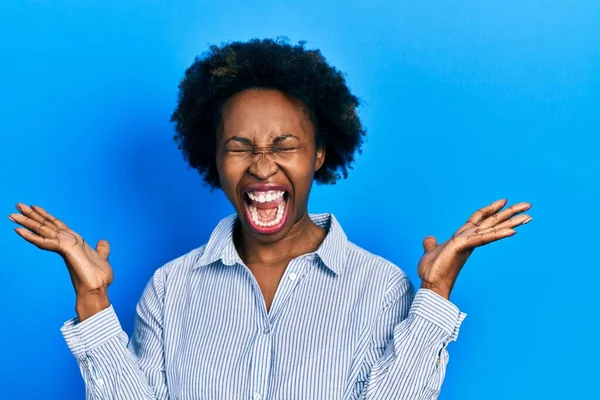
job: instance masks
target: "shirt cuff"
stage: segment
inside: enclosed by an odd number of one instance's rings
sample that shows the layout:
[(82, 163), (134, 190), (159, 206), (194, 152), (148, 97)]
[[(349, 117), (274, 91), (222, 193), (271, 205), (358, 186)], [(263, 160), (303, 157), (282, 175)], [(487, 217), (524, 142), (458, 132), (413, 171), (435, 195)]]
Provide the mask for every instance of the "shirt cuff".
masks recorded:
[(88, 352), (92, 350), (120, 334), (123, 330), (111, 304), (109, 307), (80, 322), (77, 317), (65, 322), (61, 328), (61, 332), (66, 342), (68, 347), (75, 357), (83, 357)]
[(453, 342), (457, 338), (460, 326), (466, 315), (457, 308), (453, 303), (434, 292), (428, 289), (421, 288), (417, 292), (414, 299), (409, 313), (419, 316), (434, 324), (446, 332), (450, 336), (449, 340)]

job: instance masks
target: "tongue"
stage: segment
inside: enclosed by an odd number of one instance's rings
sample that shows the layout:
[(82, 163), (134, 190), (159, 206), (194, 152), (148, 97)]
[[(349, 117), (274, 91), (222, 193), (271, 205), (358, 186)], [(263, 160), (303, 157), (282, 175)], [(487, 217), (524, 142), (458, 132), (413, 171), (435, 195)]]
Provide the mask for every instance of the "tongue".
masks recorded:
[(262, 221), (267, 222), (272, 220), (276, 218), (277, 212), (277, 207), (273, 208), (267, 209), (257, 209), (257, 212), (258, 216)]

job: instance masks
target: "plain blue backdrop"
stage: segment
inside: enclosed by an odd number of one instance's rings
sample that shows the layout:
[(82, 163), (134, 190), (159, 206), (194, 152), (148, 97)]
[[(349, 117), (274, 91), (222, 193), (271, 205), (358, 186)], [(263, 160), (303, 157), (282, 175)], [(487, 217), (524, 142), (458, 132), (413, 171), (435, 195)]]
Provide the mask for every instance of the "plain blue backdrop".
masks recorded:
[(198, 53), (219, 42), (286, 35), (293, 42), (306, 39), (308, 48), (320, 48), (329, 61), (347, 74), (347, 82), (364, 103), (359, 112), (368, 130), (368, 140), (348, 179), (334, 186), (314, 186), (309, 211), (335, 213), (352, 241), (397, 263), (418, 283), (416, 273), (423, 237), (432, 234), (444, 241), (474, 210), (500, 198), (531, 202), (533, 221), (515, 236), (476, 251), (460, 276), (451, 299), (468, 314), (457, 342), (450, 345), (450, 362), (440, 399), (555, 399), (600, 398), (596, 384), (599, 374), (598, 262), (600, 175), (600, 3), (594, 0), (514, 1), (295, 1), (56, 1), (4, 1), (0, 3), (0, 209), (5, 216), (0, 225), (1, 266), (0, 397), (4, 399), (83, 399), (84, 389), (78, 369), (58, 330), (64, 321), (74, 316), (74, 295), (67, 271), (58, 256), (39, 250), (16, 235), (7, 216), (18, 202), (42, 205), (92, 242), (104, 237), (111, 242), (115, 281), (109, 293), (126, 332), (131, 333), (136, 302), (153, 271), (164, 263), (204, 243), (217, 221), (233, 211), (223, 195), (206, 189), (197, 173), (186, 166), (175, 145), (169, 117), (175, 105), (178, 81)]

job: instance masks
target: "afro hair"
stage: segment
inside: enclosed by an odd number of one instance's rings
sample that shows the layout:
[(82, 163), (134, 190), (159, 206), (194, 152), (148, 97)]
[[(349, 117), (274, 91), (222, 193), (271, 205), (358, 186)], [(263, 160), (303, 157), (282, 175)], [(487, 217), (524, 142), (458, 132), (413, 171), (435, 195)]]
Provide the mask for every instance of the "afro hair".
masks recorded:
[(221, 109), (225, 102), (235, 94), (248, 89), (272, 89), (280, 91), (302, 102), (315, 129), (316, 145), (327, 149), (323, 166), (315, 174), (314, 178), (317, 183), (333, 184), (342, 177), (346, 178), (356, 152), (360, 153), (365, 131), (357, 114), (358, 98), (351, 93), (341, 72), (328, 64), (319, 50), (307, 50), (303, 41), (291, 46), (286, 38), (279, 38), (227, 43), (220, 46), (210, 46), (209, 50), (196, 58), (185, 74), (179, 85), (178, 103), (170, 119), (175, 123), (175, 140), (185, 159), (191, 167), (197, 169), (211, 188), (220, 188), (216, 163), (217, 129), (221, 119)]

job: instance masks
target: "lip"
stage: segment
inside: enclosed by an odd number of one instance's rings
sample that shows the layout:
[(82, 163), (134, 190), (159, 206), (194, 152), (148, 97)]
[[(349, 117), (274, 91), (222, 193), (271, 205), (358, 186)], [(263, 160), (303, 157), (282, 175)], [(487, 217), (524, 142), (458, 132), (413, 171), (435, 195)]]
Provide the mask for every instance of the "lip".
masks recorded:
[[(242, 200), (245, 210), (246, 224), (253, 230), (261, 234), (272, 234), (278, 232), (287, 222), (291, 207), (289, 203), (291, 198), (291, 187), (287, 185), (263, 183), (257, 183), (240, 187)], [(282, 220), (279, 224), (272, 227), (261, 227), (260, 229), (256, 229), (250, 221), (251, 216), (246, 198), (246, 193), (254, 191), (284, 191), (287, 198), (287, 202)], [(284, 200), (279, 199), (271, 202), (260, 203), (260, 208), (271, 208), (276, 206)]]

